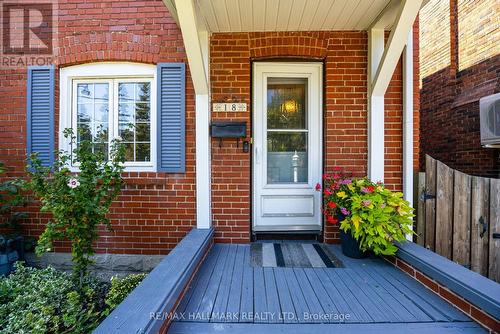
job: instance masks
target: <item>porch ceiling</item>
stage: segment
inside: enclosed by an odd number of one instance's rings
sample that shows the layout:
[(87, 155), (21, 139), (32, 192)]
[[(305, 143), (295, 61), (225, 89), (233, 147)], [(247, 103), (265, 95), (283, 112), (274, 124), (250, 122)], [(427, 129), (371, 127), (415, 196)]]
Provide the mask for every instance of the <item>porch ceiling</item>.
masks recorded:
[[(213, 32), (269, 31), (309, 31), (332, 30), (366, 30), (382, 12), (392, 12), (393, 6), (395, 16), (400, 1), (388, 0), (194, 0), (199, 22), (204, 25), (208, 31)], [(394, 20), (394, 15), (392, 19), (386, 21), (381, 28), (390, 29)]]

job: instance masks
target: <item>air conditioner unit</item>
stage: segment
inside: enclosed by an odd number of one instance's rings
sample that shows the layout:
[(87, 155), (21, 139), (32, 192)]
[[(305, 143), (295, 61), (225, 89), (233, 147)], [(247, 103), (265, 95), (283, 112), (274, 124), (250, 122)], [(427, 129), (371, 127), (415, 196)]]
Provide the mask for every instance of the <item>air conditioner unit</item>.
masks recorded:
[(481, 144), (482, 146), (490, 148), (500, 148), (500, 93), (487, 96), (480, 99), (480, 122)]

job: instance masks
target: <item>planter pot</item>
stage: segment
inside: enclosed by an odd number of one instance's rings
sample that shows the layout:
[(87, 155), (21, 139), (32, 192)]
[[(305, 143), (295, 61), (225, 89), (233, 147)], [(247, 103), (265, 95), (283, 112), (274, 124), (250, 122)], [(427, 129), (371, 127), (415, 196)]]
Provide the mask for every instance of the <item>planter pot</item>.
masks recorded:
[[(341, 246), (343, 254), (349, 257), (359, 259), (367, 257), (367, 252), (362, 252), (360, 249), (359, 242), (352, 235), (350, 231), (346, 233), (342, 230), (340, 230), (340, 234)], [(338, 217), (339, 224), (345, 219), (345, 215), (339, 214)]]

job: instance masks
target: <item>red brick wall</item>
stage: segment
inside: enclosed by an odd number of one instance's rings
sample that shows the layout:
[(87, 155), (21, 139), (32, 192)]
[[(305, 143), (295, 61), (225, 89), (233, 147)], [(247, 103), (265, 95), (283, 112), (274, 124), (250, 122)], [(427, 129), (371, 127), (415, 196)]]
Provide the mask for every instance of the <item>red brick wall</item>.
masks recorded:
[[(210, 66), (212, 102), (246, 102), (250, 111), (239, 113), (212, 113), (212, 120), (231, 120), (246, 121), (248, 125), (247, 134), (251, 137), (251, 62), (267, 59), (304, 59), (324, 62), (325, 93), (324, 98), (324, 171), (330, 171), (337, 165), (359, 176), (366, 175), (367, 171), (367, 90), (366, 86), (367, 50), (367, 33), (362, 31), (332, 32), (223, 33), (212, 34), (210, 44), (211, 61)], [(216, 242), (248, 242), (250, 238), (251, 214), (251, 154), (242, 152), (241, 144), (238, 149), (235, 141), (225, 140), (221, 149), (218, 140), (212, 140), (212, 199), (213, 223), (216, 229)], [(386, 147), (386, 181), (389, 186), (400, 191), (402, 187), (402, 84), (401, 63), (395, 72), (385, 98), (386, 114), (386, 129), (385, 133)], [(332, 242), (338, 240), (338, 228), (331, 226), (326, 226), (324, 236), (325, 241)], [(415, 144), (415, 152), (418, 153), (418, 139)], [(414, 118), (418, 126), (418, 115)], [(416, 71), (415, 82), (419, 79)]]
[[(245, 101), (251, 109), (251, 61), (272, 58), (299, 58), (324, 62), (325, 89), (324, 132), (325, 136), (324, 159), (325, 172), (338, 165), (360, 176), (366, 174), (367, 156), (367, 103), (366, 98), (367, 36), (363, 31), (334, 32), (214, 34), (211, 39), (211, 71), (212, 101)], [(161, 0), (135, 1), (87, 1), (61, 3), (58, 14), (59, 32), (56, 62), (58, 68), (92, 61), (129, 61), (153, 64), (171, 61), (186, 61), (180, 32)], [(186, 101), (186, 136), (187, 169), (185, 174), (145, 173), (126, 173), (126, 187), (111, 211), (113, 232), (102, 231), (97, 247), (97, 252), (147, 254), (163, 254), (173, 247), (195, 223), (195, 182), (194, 93), (188, 70)], [(221, 149), (217, 140), (212, 140), (212, 209), (217, 242), (246, 242), (250, 241), (251, 209), (251, 156), (235, 146), (237, 142), (225, 141)], [(0, 70), (0, 118), (2, 122), (0, 152), (9, 168), (9, 176), (22, 176), (25, 156), (26, 70)], [(394, 74), (386, 96), (386, 182), (391, 187), (401, 191), (402, 132), (401, 69), (400, 63)], [(25, 225), (28, 235), (39, 235), (48, 217), (39, 213), (37, 206), (31, 206), (30, 218)], [(227, 119), (248, 121), (250, 135), (251, 111), (244, 113), (214, 113), (212, 119)], [(326, 226), (325, 240), (330, 242), (338, 239), (336, 227)], [(56, 251), (69, 251), (67, 243), (57, 243)]]
[[(484, 96), (500, 92), (500, 47), (497, 41), (500, 37), (500, 28), (495, 23), (495, 11), (490, 10), (498, 4), (493, 0), (470, 1), (466, 0), (452, 0), (437, 10), (430, 11), (425, 9), (437, 1), (433, 0), (421, 11), (420, 18), (422, 29), (427, 29), (420, 35), (421, 67), (421, 151), (420, 160), (421, 170), (425, 169), (425, 154), (428, 154), (454, 168), (469, 174), (493, 177), (500, 177), (500, 150), (480, 147), (479, 99)], [(432, 31), (439, 31), (448, 29), (448, 38), (437, 43)], [(430, 70), (431, 63), (441, 62), (443, 66)], [(433, 54), (433, 58), (426, 57)]]
[[(60, 2), (58, 13), (58, 44), (56, 62), (57, 68), (82, 63), (100, 61), (128, 61), (153, 64), (160, 62), (187, 62), (180, 32), (161, 0), (151, 0), (141, 1), (83, 0), (68, 2)], [(126, 185), (118, 200), (111, 209), (113, 232), (102, 232), (97, 245), (97, 252), (140, 254), (166, 254), (195, 224), (195, 172), (194, 93), (188, 70), (186, 90), (186, 174), (144, 173), (125, 173)], [(18, 70), (0, 70), (0, 139), (0, 154), (9, 169), (9, 176), (21, 176), (26, 155), (26, 69)], [(41, 215), (34, 205), (30, 210), (30, 218), (25, 225), (28, 235), (38, 235), (43, 229), (48, 215)], [(69, 251), (67, 243), (58, 243), (55, 251)], [(56, 102), (60, 98), (57, 90)], [(56, 120), (59, 113), (56, 108)]]

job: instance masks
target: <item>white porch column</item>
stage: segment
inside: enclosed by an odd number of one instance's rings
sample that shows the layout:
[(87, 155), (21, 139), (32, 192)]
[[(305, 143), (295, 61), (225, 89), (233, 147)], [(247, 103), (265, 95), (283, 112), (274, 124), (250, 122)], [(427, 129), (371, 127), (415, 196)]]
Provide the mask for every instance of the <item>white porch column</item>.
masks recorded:
[(368, 33), (368, 178), (374, 181), (384, 181), (384, 95), (374, 95), (372, 91), (374, 80), (384, 52), (384, 29), (371, 28)]
[(211, 161), (209, 127), (210, 121), (208, 69), (209, 45), (209, 36), (207, 32), (199, 29), (194, 8), (193, 0), (175, 0), (175, 9), (170, 1), (169, 10), (175, 11), (182, 34), (188, 60), (191, 77), (193, 83), (196, 96), (195, 104), (196, 146), (196, 210), (197, 228), (211, 228)]
[(413, 137), (413, 109), (414, 105), (413, 100), (414, 87), (413, 68), (413, 31), (411, 28), (408, 37), (406, 47), (404, 51), (403, 68), (403, 187), (404, 199), (408, 201), (413, 207), (413, 148), (414, 144)]
[(209, 228), (211, 225), (211, 167), (210, 158), (211, 160), (209, 126), (210, 121), (209, 104), (209, 94), (197, 94), (196, 97), (196, 204), (197, 228)]
[[(423, 0), (402, 0), (388, 40), (387, 46), (384, 47), (384, 28), (387, 15), (381, 14), (371, 26), (368, 32), (368, 40), (369, 44), (368, 57), (368, 109), (369, 113), (368, 128), (368, 139), (369, 143), (368, 152), (368, 177), (373, 181), (384, 181), (384, 96), (405, 45), (407, 44), (408, 37)], [(392, 6), (389, 6), (388, 11), (392, 10)]]

